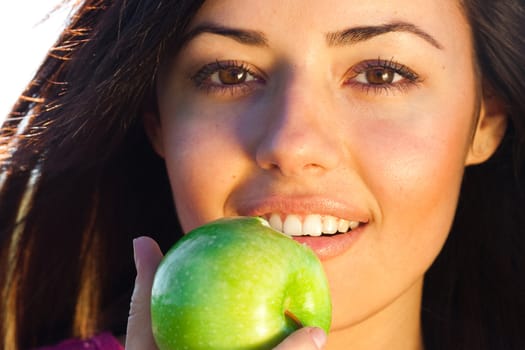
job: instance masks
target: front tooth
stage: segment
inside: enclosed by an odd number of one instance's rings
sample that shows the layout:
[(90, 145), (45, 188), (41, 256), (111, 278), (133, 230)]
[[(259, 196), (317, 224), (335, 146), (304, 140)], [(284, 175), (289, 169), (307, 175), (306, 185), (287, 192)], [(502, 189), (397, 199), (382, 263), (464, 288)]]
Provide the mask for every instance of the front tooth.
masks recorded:
[(274, 213), (270, 215), (269, 222), (269, 223), (272, 228), (278, 231), (281, 231), (282, 233), (283, 228), (283, 224), (281, 218), (279, 214)]
[(359, 226), (359, 222), (357, 221), (350, 221), (349, 224), (349, 228), (352, 230), (358, 227)]
[(303, 235), (302, 234), (302, 223), (300, 217), (296, 215), (288, 215), (285, 219), (283, 225), (283, 232), (288, 235), (297, 236)]
[(312, 214), (313, 215), (307, 215), (304, 220), (302, 230), (303, 234), (313, 236), (320, 236), (322, 233), (322, 225), (321, 216)]
[(324, 216), (323, 219), (323, 228), (322, 232), (328, 234), (333, 234), (337, 232), (338, 226), (338, 219), (332, 216)]
[(342, 219), (340, 219), (338, 223), (338, 232), (344, 233), (348, 231), (349, 227), (349, 221)]

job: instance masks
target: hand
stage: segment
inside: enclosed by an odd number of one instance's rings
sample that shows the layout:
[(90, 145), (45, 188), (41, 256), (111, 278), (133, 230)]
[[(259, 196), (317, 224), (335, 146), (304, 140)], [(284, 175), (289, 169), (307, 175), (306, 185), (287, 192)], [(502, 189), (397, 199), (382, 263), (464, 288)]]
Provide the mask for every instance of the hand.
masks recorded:
[(274, 350), (322, 350), (326, 342), (326, 335), (324, 331), (319, 328), (309, 327), (305, 327), (300, 329), (293, 333), (285, 339), (282, 343), (277, 346)]
[(148, 237), (140, 237), (133, 241), (135, 263), (137, 272), (134, 290), (132, 295), (126, 335), (126, 350), (157, 350), (152, 332), (150, 309), (151, 289), (153, 282), (155, 272), (163, 256), (159, 247), (155, 241)]

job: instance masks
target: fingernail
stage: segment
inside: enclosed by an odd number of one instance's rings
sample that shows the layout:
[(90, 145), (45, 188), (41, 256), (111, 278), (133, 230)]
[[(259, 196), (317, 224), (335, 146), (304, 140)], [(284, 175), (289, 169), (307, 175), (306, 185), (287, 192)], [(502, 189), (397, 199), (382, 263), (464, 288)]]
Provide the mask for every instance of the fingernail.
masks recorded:
[(315, 327), (312, 327), (309, 332), (312, 339), (316, 345), (318, 349), (321, 349), (325, 344), (327, 340), (327, 336), (323, 329)]
[(133, 255), (135, 266), (138, 272), (138, 263), (137, 246), (139, 238), (134, 238), (132, 242), (133, 246)]

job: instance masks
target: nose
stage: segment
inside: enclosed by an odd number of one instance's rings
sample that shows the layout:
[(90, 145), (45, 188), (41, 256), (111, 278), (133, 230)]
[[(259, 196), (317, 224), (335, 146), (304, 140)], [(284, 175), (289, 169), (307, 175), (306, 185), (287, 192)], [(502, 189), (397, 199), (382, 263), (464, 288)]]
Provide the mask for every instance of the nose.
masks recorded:
[(337, 120), (326, 99), (312, 89), (306, 87), (296, 88), (291, 87), (280, 93), (275, 94), (275, 100), (267, 105), (271, 106), (267, 112), (268, 123), (257, 146), (256, 155), (256, 162), (260, 168), (281, 173), (284, 176), (299, 176), (322, 173), (336, 168), (340, 164), (344, 151), (343, 141), (340, 136), (342, 131), (337, 127)]

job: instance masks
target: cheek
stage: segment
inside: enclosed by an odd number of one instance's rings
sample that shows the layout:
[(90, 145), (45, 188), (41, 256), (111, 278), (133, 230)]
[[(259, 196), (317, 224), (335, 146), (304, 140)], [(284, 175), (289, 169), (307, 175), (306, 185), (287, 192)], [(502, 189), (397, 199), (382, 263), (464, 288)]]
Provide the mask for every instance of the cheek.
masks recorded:
[[(398, 118), (376, 118), (357, 123), (350, 133), (356, 139), (350, 144), (362, 179), (375, 202), (373, 224), (362, 240), (360, 248), (340, 260), (325, 264), (333, 290), (335, 327), (356, 322), (370, 316), (370, 310), (377, 310), (391, 302), (393, 295), (400, 295), (409, 286), (420, 280), (438, 254), (447, 237), (454, 215), (473, 123), (472, 111), (461, 108), (448, 108), (420, 114), (413, 111), (397, 111)], [(343, 310), (354, 310), (350, 316)], [(367, 288), (360, 287), (366, 282)]]
[(379, 249), (375, 251), (377, 261), (381, 261), (385, 270), (396, 266), (403, 271), (409, 267), (413, 276), (422, 275), (436, 257), (448, 235), (453, 220), (464, 170), (464, 164), (469, 144), (473, 120), (473, 111), (462, 108), (450, 108), (415, 116), (419, 121), (412, 120), (410, 128), (392, 126), (385, 128), (378, 127), (370, 131), (371, 135), (369, 142), (375, 145), (378, 156), (369, 160), (367, 169), (372, 170), (366, 176), (369, 182), (369, 186), (378, 202), (379, 211), (377, 240)]
[(213, 121), (191, 117), (186, 118), (182, 115), (178, 115), (171, 121), (167, 121), (163, 126), (163, 135), (165, 154), (165, 160), (174, 198), (178, 216), (184, 231), (188, 231), (209, 221), (224, 216), (224, 204), (237, 178), (238, 160), (242, 157), (227, 126)]
[[(364, 160), (368, 165), (364, 168), (367, 172), (363, 177), (377, 200), (381, 215), (380, 224), (389, 227), (404, 227), (406, 231), (417, 233), (406, 236), (404, 244), (414, 242), (414, 247), (422, 243), (432, 245), (434, 240), (443, 241), (447, 234), (454, 215), (473, 123), (472, 111), (461, 108), (429, 111), (424, 115), (416, 114), (409, 118), (407, 123), (386, 121), (367, 124), (363, 131), (369, 135), (362, 147), (372, 149), (374, 155)], [(417, 232), (428, 229), (427, 241), (423, 242)], [(392, 236), (385, 236), (386, 240)]]
[(402, 203), (413, 204), (417, 206), (437, 206), (442, 200), (454, 202), (458, 192), (475, 121), (473, 96), (468, 96), (464, 101), (447, 101), (424, 101), (420, 103), (406, 104), (412, 106), (395, 109), (396, 113), (384, 118), (373, 118), (358, 125), (357, 133), (365, 136), (360, 138), (357, 148), (364, 151), (359, 153), (361, 162), (366, 165), (361, 167), (365, 173), (362, 177), (377, 198), (382, 198), (384, 206), (391, 202), (398, 206)]

